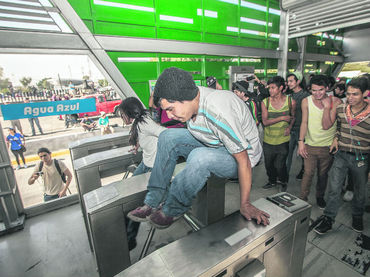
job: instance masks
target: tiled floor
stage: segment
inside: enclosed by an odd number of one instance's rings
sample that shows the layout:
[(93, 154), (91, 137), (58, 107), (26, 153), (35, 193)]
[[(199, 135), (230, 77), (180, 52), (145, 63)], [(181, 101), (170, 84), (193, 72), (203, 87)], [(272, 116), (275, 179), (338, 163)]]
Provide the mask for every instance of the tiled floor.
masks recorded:
[[(91, 277), (98, 276), (94, 259), (89, 249), (86, 233), (79, 205), (75, 205), (32, 218), (26, 220), (26, 224), (24, 230), (0, 237), (0, 277), (37, 276), (87, 276)], [(303, 277), (331, 277), (335, 276), (358, 277), (363, 276), (341, 261), (340, 257), (358, 235), (350, 228), (351, 220), (350, 205), (346, 202), (340, 210), (333, 231), (325, 236), (321, 237), (312, 232), (308, 236), (303, 272)], [(191, 231), (182, 219), (168, 229), (157, 231), (150, 246), (150, 252), (185, 235)], [(254, 169), (252, 200), (272, 194), (278, 193), (277, 189), (263, 190), (261, 186), (266, 183), (265, 171), (262, 164)], [(228, 183), (226, 189), (226, 214), (238, 210), (239, 194), (239, 188), (237, 183)], [(138, 238), (138, 247), (131, 252), (131, 257), (133, 262), (137, 261), (143, 244), (150, 227), (146, 224), (142, 224)], [(310, 197), (310, 202), (313, 206), (311, 216), (313, 220), (323, 213), (314, 203), (314, 187)], [(299, 191), (299, 181), (295, 180), (294, 176), (291, 176), (291, 181), (288, 187), (288, 192), (296, 195)], [(365, 222), (365, 234), (370, 235), (370, 214), (366, 214), (364, 218)], [(298, 171), (300, 160), (296, 159), (292, 172)], [(369, 269), (366, 276), (370, 276)]]

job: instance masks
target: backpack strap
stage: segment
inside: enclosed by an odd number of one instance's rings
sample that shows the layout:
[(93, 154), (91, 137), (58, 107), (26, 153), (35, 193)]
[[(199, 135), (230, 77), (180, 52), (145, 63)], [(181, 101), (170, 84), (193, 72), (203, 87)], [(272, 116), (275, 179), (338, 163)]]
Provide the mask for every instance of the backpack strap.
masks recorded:
[(66, 179), (65, 175), (61, 170), (59, 163), (57, 159), (54, 159), (54, 163), (57, 170), (61, 177), (63, 182), (66, 183)]

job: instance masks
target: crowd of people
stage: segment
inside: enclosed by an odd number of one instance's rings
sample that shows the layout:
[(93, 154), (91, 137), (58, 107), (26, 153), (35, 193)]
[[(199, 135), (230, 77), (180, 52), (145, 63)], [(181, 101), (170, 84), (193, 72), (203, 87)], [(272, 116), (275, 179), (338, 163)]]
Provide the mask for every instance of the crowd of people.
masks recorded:
[(318, 207), (326, 210), (314, 230), (319, 234), (323, 234), (332, 229), (332, 225), (341, 203), (341, 193), (346, 190), (343, 196), (343, 201), (352, 201), (352, 228), (360, 233), (363, 229), (363, 216), (365, 209), (369, 168), (368, 163), (368, 157), (370, 150), (370, 109), (368, 100), (370, 89), (370, 75), (366, 74), (350, 81), (342, 78), (337, 82), (332, 78), (322, 75), (311, 75), (307, 88), (304, 80), (300, 72), (295, 72), (288, 75), (286, 81), (277, 75), (267, 82), (270, 96), (260, 101), (253, 92), (248, 92), (248, 83), (244, 81), (236, 82), (233, 86), (234, 93), (246, 103), (254, 117), (258, 119), (256, 109), (252, 108), (260, 106), (264, 128), (263, 145), (266, 171), (269, 181), (263, 188), (268, 189), (277, 185), (281, 185), (281, 190), (285, 191), (287, 187), (294, 149), (298, 146), (298, 153), (303, 159), (302, 167), (296, 178), (301, 180), (301, 191), (299, 197), (307, 202), (314, 175), (317, 171), (316, 198)]
[[(360, 233), (363, 229), (363, 218), (366, 208), (370, 145), (370, 108), (369, 104), (370, 76), (366, 75), (350, 80), (334, 80), (323, 75), (311, 75), (307, 83), (300, 72), (289, 73), (286, 79), (276, 75), (266, 83), (254, 75), (247, 80), (238, 81), (232, 84), (232, 91), (224, 90), (214, 77), (207, 77), (207, 87), (196, 86), (189, 72), (173, 67), (167, 69), (159, 76), (149, 102), (150, 110), (146, 109), (138, 99), (130, 97), (122, 101), (119, 107), (124, 124), (131, 125), (130, 142), (135, 152), (141, 147), (144, 158), (134, 173), (136, 175), (151, 171), (147, 194), (143, 205), (128, 213), (126, 221), (130, 250), (136, 246), (136, 237), (140, 222), (148, 221), (157, 228), (167, 228), (189, 209), (195, 196), (202, 188), (211, 174), (226, 178), (239, 180), (240, 190), (240, 212), (248, 220), (255, 219), (258, 224), (269, 225), (269, 215), (251, 204), (252, 169), (263, 161), (268, 179), (263, 189), (277, 188), (281, 191), (289, 190), (289, 178), (295, 150), (301, 156), (302, 165), (296, 175), (296, 179), (301, 179), (300, 198), (307, 202), (315, 171), (317, 175), (316, 192), (316, 205), (324, 211), (314, 230), (321, 235), (331, 230), (342, 201), (342, 193), (347, 190), (343, 199), (352, 202), (352, 228)], [(85, 116), (81, 125), (87, 132), (98, 126), (102, 134), (110, 132), (109, 120), (103, 112), (97, 124)], [(17, 136), (11, 127), (7, 141), (19, 164), (20, 145), (25, 142), (21, 134)], [(63, 196), (71, 178), (56, 190), (46, 188), (45, 199)], [(173, 178), (174, 165), (182, 158), (187, 160), (184, 169)], [(37, 152), (47, 167), (53, 164), (46, 158), (50, 156), (50, 150), (42, 149)], [(40, 177), (39, 164), (29, 180), (30, 185)], [(62, 171), (69, 176), (68, 169), (61, 164)]]
[[(131, 142), (135, 150), (150, 137), (158, 141), (156, 151), (143, 149), (144, 155), (153, 157), (150, 164), (144, 159), (140, 167), (143, 172), (152, 171), (148, 184), (148, 191), (143, 206), (139, 207), (128, 214), (128, 221), (139, 222), (148, 221), (157, 228), (167, 228), (190, 208), (193, 199), (211, 174), (227, 178), (238, 178), (240, 186), (240, 213), (249, 220), (255, 218), (258, 224), (269, 225), (269, 215), (253, 206), (249, 201), (252, 181), (252, 168), (260, 163), (263, 155), (268, 183), (262, 187), (267, 190), (276, 186), (281, 191), (287, 191), (294, 150), (302, 157), (302, 166), (297, 174), (296, 178), (301, 179), (300, 198), (307, 201), (315, 172), (317, 172), (316, 197), (316, 205), (325, 212), (315, 229), (316, 233), (323, 234), (331, 229), (342, 200), (341, 196), (348, 182), (353, 194), (352, 205), (352, 228), (360, 233), (363, 229), (363, 216), (366, 208), (368, 175), (369, 170), (368, 157), (370, 150), (370, 108), (367, 97), (370, 90), (370, 79), (367, 75), (350, 81), (344, 80), (332, 83), (332, 78), (322, 75), (310, 76), (307, 87), (305, 79), (300, 72), (290, 73), (285, 79), (277, 75), (265, 83), (254, 76), (249, 80), (238, 81), (232, 84), (232, 92), (223, 89), (214, 77), (207, 78), (208, 88), (196, 86), (189, 73), (177, 68), (169, 68), (164, 71), (157, 81), (149, 103), (153, 116), (149, 117), (148, 112), (140, 103), (136, 104), (141, 107), (132, 112), (127, 111), (130, 99), (123, 100), (122, 116), (126, 124), (133, 123), (131, 131), (132, 138)], [(184, 157), (187, 163), (184, 169), (173, 178), (172, 174), (179, 157)], [(163, 122), (163, 114), (168, 123)], [(153, 119), (158, 122), (153, 126)]]

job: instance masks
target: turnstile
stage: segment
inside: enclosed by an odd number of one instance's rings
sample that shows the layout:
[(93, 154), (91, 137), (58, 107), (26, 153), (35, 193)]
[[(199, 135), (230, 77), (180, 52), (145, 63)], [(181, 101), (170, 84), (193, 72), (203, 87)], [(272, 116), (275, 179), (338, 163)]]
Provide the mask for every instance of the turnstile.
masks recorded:
[[(83, 195), (98, 188), (102, 187), (101, 178), (125, 172), (129, 166), (135, 163), (139, 163), (142, 159), (142, 154), (141, 152), (134, 154), (130, 151), (132, 147), (130, 145), (125, 147), (117, 148), (92, 154), (73, 161), (73, 167), (82, 210), (87, 232), (89, 231), (85, 211), (85, 204)], [(93, 249), (91, 243), (89, 233), (88, 235), (91, 249)]]
[(129, 145), (129, 131), (124, 131), (116, 133), (102, 136), (97, 136), (86, 138), (76, 141), (69, 143), (69, 147), (71, 158), (71, 160), (75, 160), (93, 153), (100, 152), (114, 148), (120, 147), (124, 147)]
[[(147, 185), (151, 173), (147, 173), (136, 176), (107, 185), (84, 195), (84, 199), (86, 206), (86, 210), (85, 214), (87, 214), (89, 231), (98, 268), (99, 273), (101, 277), (113, 276), (131, 265), (128, 247), (125, 220), (125, 215), (130, 211), (143, 204), (144, 197), (147, 191)], [(224, 217), (225, 180), (215, 176), (211, 176), (208, 180), (205, 186), (193, 203), (192, 210), (190, 214), (191, 218), (202, 226), (219, 220)], [(177, 167), (181, 167), (180, 163)]]
[(270, 225), (266, 226), (258, 225), (254, 222), (245, 220), (238, 211), (215, 223), (159, 249), (117, 275), (119, 277), (143, 276), (158, 277), (172, 276), (170, 277), (207, 276), (238, 276), (301, 277), (311, 207), (308, 203), (286, 193), (287, 196), (295, 198), (296, 203), (302, 204), (301, 208), (293, 212), (289, 212), (283, 207), (263, 198), (253, 202), (256, 207), (270, 214)]

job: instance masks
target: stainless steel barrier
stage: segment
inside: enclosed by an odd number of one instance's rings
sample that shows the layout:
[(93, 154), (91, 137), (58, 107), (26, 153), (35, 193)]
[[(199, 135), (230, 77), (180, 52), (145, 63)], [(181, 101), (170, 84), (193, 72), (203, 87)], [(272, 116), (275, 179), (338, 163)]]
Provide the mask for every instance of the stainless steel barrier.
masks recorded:
[[(238, 211), (215, 223), (159, 249), (117, 275), (118, 277), (139, 276), (162, 277), (168, 276), (175, 277), (202, 276), (200, 277), (240, 276), (295, 277), (301, 276), (311, 208), (309, 204), (287, 193), (277, 195), (283, 199), (278, 205), (266, 199), (262, 198), (252, 203), (257, 207), (271, 214), (269, 226), (258, 225), (254, 222), (245, 220)], [(288, 212), (286, 208), (292, 207), (288, 200), (284, 200), (285, 196), (288, 199), (293, 199), (298, 210)]]
[(73, 160), (75, 160), (93, 153), (104, 151), (119, 147), (124, 147), (129, 145), (129, 131), (124, 131), (116, 133), (102, 136), (97, 136), (86, 138), (70, 143), (69, 146), (71, 158)]
[[(72, 161), (74, 170), (75, 177), (84, 218), (87, 231), (88, 229), (86, 214), (84, 213), (85, 209), (85, 204), (83, 195), (89, 192), (99, 188), (102, 186), (101, 179), (103, 177), (111, 176), (116, 174), (125, 172), (129, 166), (135, 163), (139, 163), (142, 159), (142, 153), (140, 152), (135, 155), (128, 151), (133, 147), (129, 146), (117, 148), (92, 154)], [(91, 248), (92, 249), (91, 241), (89, 241)]]
[[(113, 276), (131, 265), (128, 247), (125, 223), (125, 214), (138, 206), (142, 205), (147, 189), (150, 173), (147, 173), (109, 184), (84, 195), (84, 200), (86, 204), (86, 212), (88, 220), (89, 230), (100, 277)], [(211, 221), (221, 220), (224, 216), (225, 180), (213, 176), (207, 180), (207, 184), (194, 202), (192, 218), (194, 218), (203, 225), (207, 225)], [(220, 206), (215, 209), (214, 203), (222, 198), (223, 200), (217, 204)], [(200, 204), (206, 212), (202, 214), (198, 211), (201, 210)], [(199, 214), (202, 218), (196, 218)]]

